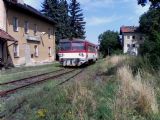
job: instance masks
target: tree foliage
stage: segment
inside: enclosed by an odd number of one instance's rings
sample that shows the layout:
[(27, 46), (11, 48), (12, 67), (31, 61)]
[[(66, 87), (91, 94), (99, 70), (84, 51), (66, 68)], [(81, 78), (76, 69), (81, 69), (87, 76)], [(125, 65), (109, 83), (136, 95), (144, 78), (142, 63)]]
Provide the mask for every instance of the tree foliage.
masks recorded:
[[(151, 8), (160, 8), (160, 0), (149, 0), (151, 3)], [(147, 4), (147, 0), (138, 0), (138, 4), (142, 4), (140, 5), (145, 6)]]
[(140, 46), (140, 51), (143, 56), (147, 56), (154, 67), (157, 68), (160, 66), (160, 0), (150, 0), (151, 4), (150, 8), (148, 12), (143, 14), (140, 18), (140, 22), (139, 20), (140, 25), (140, 29), (143, 34), (145, 34), (146, 38), (145, 36), (144, 44)]
[(156, 67), (158, 67), (160, 64), (160, 9), (150, 9), (147, 13), (143, 14), (140, 18), (140, 28), (141, 32), (145, 34), (146, 37), (143, 45), (142, 45), (140, 50), (142, 55), (147, 56), (150, 60), (151, 63)]
[(70, 13), (71, 17), (70, 15), (71, 23), (71, 36), (69, 37), (74, 38), (85, 38), (85, 24), (83, 15), (82, 10), (80, 7), (80, 3), (77, 2), (77, 0), (71, 0), (71, 3), (69, 7)]
[(41, 12), (46, 16), (53, 19), (56, 23), (57, 21), (58, 23), (60, 15), (59, 10), (59, 1), (57, 0), (45, 0), (42, 4), (42, 8)]
[(57, 26), (56, 34), (56, 38), (59, 42), (60, 39), (68, 38), (70, 36), (70, 32), (67, 31), (70, 31), (70, 18), (68, 14), (69, 10), (68, 8), (68, 4), (66, 0), (61, 0), (59, 4), (59, 20), (56, 22), (58, 23)]
[(119, 33), (117, 32), (112, 31), (108, 30), (103, 33), (99, 35), (100, 50), (100, 51), (105, 58), (106, 55), (110, 55), (121, 51), (121, 47), (118, 37)]
[(84, 19), (83, 15), (82, 10), (80, 7), (80, 4), (75, 0), (71, 0), (70, 6), (66, 0), (45, 0), (42, 5), (42, 8), (41, 12), (48, 17), (49, 17), (55, 21), (57, 23), (56, 28), (56, 34), (55, 32), (56, 38), (56, 42), (58, 45), (58, 41), (61, 39), (68, 38), (84, 38), (85, 33), (84, 29), (85, 29), (84, 25), (85, 26), (83, 19)]
[(151, 4), (151, 7), (154, 8), (160, 8), (160, 0), (150, 0)]

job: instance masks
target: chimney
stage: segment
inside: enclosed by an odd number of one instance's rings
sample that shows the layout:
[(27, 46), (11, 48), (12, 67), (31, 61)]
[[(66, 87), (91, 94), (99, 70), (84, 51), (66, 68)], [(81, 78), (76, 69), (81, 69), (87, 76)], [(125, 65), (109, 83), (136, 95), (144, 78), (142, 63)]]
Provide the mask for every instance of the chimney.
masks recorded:
[(24, 4), (24, 1), (22, 0), (17, 0), (17, 3)]
[(17, 0), (9, 0), (10, 2), (17, 3)]
[(14, 3), (24, 4), (24, 1), (22, 0), (9, 0)]

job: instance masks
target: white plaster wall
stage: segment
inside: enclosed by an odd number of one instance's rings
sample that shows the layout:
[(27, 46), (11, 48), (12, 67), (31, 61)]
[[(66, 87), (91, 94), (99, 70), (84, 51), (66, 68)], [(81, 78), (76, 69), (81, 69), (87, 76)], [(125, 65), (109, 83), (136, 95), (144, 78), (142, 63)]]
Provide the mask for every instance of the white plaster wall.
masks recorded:
[(5, 31), (6, 31), (6, 10), (3, 0), (0, 0), (0, 29), (1, 29)]
[[(132, 48), (131, 51), (136, 53), (137, 56), (138, 54), (138, 50), (139, 46), (138, 48), (139, 44), (140, 44), (144, 41), (139, 39), (141, 38), (139, 37), (142, 37), (142, 34), (134, 33), (125, 33), (127, 34), (123, 34), (123, 53), (127, 53), (129, 48), (128, 48), (127, 44), (130, 44), (131, 47), (134, 43), (136, 47)], [(135, 36), (135, 39), (132, 38), (132, 36)], [(130, 36), (129, 40), (128, 38), (127, 35), (128, 36)]]

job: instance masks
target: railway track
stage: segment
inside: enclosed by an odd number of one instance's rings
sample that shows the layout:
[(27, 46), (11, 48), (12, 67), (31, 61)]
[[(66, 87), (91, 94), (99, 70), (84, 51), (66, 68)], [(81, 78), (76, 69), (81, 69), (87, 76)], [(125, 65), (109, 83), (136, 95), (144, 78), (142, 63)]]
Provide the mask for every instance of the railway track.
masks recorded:
[[(14, 88), (1, 91), (0, 92), (0, 97), (4, 97), (9, 94), (12, 94), (19, 90), (23, 88), (25, 88), (32, 85), (39, 84), (43, 82), (48, 81), (48, 80), (57, 78), (62, 76), (73, 72), (77, 70), (78, 69), (59, 69), (61, 70), (54, 71), (47, 73), (42, 74), (30, 77), (21, 79), (8, 82), (4, 83), (1, 83), (0, 86), (10, 85), (17, 86)], [(72, 78), (76, 76), (84, 70), (82, 68), (81, 70), (69, 78), (58, 84), (56, 86), (60, 85), (68, 81)], [(55, 74), (53, 76), (53, 73), (57, 73)]]
[(65, 70), (66, 69), (60, 69), (58, 70), (49, 72), (41, 74), (28, 77), (16, 80), (13, 80), (8, 82), (0, 83), (0, 86), (6, 85), (18, 82), (23, 81), (29, 80), (35, 78), (39, 77), (53, 73)]
[[(79, 70), (77, 71), (79, 72), (77, 72), (71, 76), (60, 82), (54, 86), (53, 87), (55, 88), (61, 85), (62, 85), (70, 80), (78, 75), (83, 72), (84, 68)], [(17, 105), (11, 109), (9, 110), (12, 114), (16, 112), (16, 111), (22, 107), (22, 105), (27, 101), (25, 100), (24, 100)], [(5, 97), (6, 95), (14, 93), (16, 90), (11, 89), (9, 90), (1, 92), (3, 91), (0, 92), (0, 97)], [(0, 114), (0, 119), (4, 118), (6, 114), (5, 111), (1, 113)], [(56, 76), (51, 77), (54, 78), (52, 77), (57, 78), (60, 76), (62, 76), (60, 74)], [(8, 84), (13, 83), (15, 82), (8, 82)], [(17, 88), (17, 90), (20, 89), (22, 88)], [(40, 82), (46, 81), (44, 80)], [(75, 70), (76, 69), (72, 70), (75, 71)], [(71, 69), (70, 73), (72, 71)], [(56, 70), (55, 72), (57, 72)], [(68, 72), (69, 74), (69, 71)]]

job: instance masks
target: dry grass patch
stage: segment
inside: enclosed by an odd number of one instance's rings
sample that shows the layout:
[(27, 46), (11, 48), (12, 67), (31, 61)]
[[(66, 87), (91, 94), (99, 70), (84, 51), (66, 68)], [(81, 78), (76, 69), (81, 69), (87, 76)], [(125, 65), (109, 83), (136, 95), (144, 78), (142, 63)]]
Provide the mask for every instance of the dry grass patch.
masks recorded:
[(127, 117), (123, 115), (125, 114), (129, 114), (130, 110), (135, 111), (139, 113), (147, 114), (150, 113), (158, 113), (158, 106), (155, 94), (153, 87), (149, 84), (144, 82), (142, 83), (140, 74), (138, 74), (135, 78), (133, 75), (131, 70), (128, 66), (124, 66), (120, 68), (119, 68), (117, 72), (118, 79), (120, 82), (120, 86), (118, 94), (118, 97), (116, 101), (115, 106), (116, 112), (117, 110), (120, 112), (117, 112), (116, 117), (117, 118), (127, 119), (125, 118)]
[(122, 56), (113, 55), (115, 56), (107, 57), (106, 60), (106, 64), (109, 65), (113, 65), (114, 66), (120, 63), (126, 61), (124, 60), (128, 59), (128, 56), (120, 55)]

